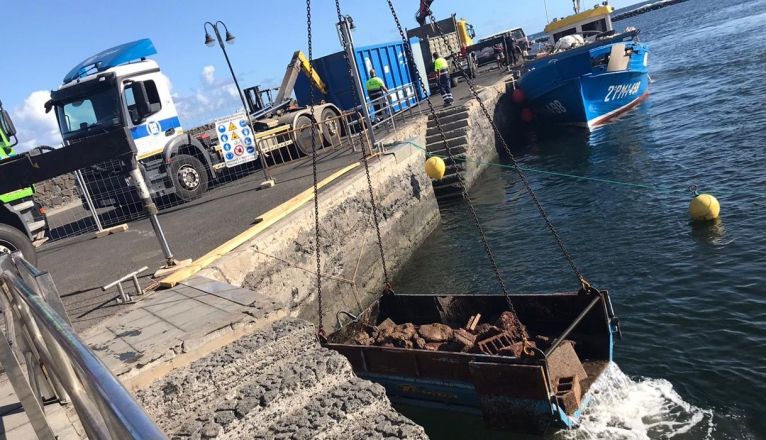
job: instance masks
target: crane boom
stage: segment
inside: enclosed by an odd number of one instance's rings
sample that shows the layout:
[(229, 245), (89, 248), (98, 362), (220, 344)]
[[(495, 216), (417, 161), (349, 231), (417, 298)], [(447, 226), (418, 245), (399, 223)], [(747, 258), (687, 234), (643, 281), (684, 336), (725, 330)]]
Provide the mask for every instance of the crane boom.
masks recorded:
[(425, 25), (426, 18), (432, 14), (430, 7), (434, 0), (420, 0), (420, 5), (418, 10), (416, 14), (416, 20), (420, 26)]
[(276, 98), (275, 103), (282, 103), (285, 99), (289, 99), (292, 94), (299, 73), (302, 69), (311, 82), (314, 87), (324, 94), (327, 94), (327, 87), (315, 70), (311, 68), (311, 64), (305, 54), (301, 50), (295, 51), (291, 60), (287, 67), (287, 70), (281, 84)]

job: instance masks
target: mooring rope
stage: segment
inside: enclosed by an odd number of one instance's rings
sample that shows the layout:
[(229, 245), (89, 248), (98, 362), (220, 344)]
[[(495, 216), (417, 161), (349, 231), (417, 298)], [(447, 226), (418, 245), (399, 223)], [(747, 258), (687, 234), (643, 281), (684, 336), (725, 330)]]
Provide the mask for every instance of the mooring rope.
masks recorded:
[[(694, 192), (690, 188), (694, 187), (696, 190), (696, 185), (688, 185), (673, 187), (665, 186), (654, 184), (630, 182), (612, 179), (585, 176), (556, 171), (546, 170), (518, 165), (467, 159), (460, 158), (459, 162), (471, 163), (512, 170), (521, 170), (521, 171), (567, 178), (584, 181), (589, 181), (636, 189), (667, 193), (676, 193), (680, 192), (685, 193)], [(402, 144), (408, 144), (415, 148), (425, 152), (426, 157), (438, 157), (444, 159), (447, 157), (430, 152), (424, 147), (412, 141), (405, 140), (385, 144), (382, 146), (387, 148)], [(761, 198), (766, 198), (766, 191), (735, 191), (729, 195), (748, 195)], [(721, 192), (716, 190), (717, 194)]]

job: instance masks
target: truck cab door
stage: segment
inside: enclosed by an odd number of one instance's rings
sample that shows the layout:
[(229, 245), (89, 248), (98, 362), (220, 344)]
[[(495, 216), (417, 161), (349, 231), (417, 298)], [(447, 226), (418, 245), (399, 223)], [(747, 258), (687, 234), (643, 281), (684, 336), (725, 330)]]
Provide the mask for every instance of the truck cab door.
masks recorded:
[(139, 158), (161, 153), (170, 140), (182, 132), (181, 125), (164, 78), (155, 74), (149, 74), (127, 81), (124, 86), (123, 94), (126, 116), (126, 121), (136, 146)]

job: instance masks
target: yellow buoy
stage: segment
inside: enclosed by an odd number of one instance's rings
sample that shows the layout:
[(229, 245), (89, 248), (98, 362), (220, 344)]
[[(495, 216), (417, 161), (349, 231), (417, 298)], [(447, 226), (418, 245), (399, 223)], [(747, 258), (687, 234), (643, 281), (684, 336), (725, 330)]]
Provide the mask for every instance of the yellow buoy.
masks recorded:
[(692, 199), (689, 206), (689, 213), (692, 219), (696, 221), (711, 220), (718, 218), (720, 211), (720, 205), (717, 199), (711, 195), (707, 194), (699, 194)]
[(442, 158), (436, 156), (432, 156), (426, 161), (425, 166), (425, 171), (429, 177), (435, 180), (440, 180), (444, 176), (446, 167), (445, 163)]

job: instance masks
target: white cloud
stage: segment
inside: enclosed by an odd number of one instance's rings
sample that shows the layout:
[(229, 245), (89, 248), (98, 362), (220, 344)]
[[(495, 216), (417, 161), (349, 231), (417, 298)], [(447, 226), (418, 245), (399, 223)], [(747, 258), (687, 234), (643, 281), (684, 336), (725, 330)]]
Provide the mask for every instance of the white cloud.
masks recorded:
[(219, 117), (229, 115), (242, 109), (238, 91), (231, 78), (215, 78), (215, 67), (211, 65), (202, 66), (199, 86), (193, 88), (187, 92), (177, 92), (172, 93), (179, 115), (185, 128), (190, 128), (211, 122)]
[(201, 73), (204, 81), (207, 85), (213, 85), (215, 81), (215, 67), (212, 65), (207, 65), (205, 66), (204, 66)]
[(239, 94), (236, 85), (233, 83), (231, 83), (224, 87), (224, 90), (233, 98), (241, 99)]
[(17, 137), (19, 141), (17, 148), (19, 152), (28, 150), (41, 145), (58, 146), (62, 142), (54, 112), (45, 114), (44, 105), (50, 98), (50, 91), (40, 90), (31, 93), (25, 100), (23, 105), (15, 109), (12, 114), (13, 120), (18, 132)]

